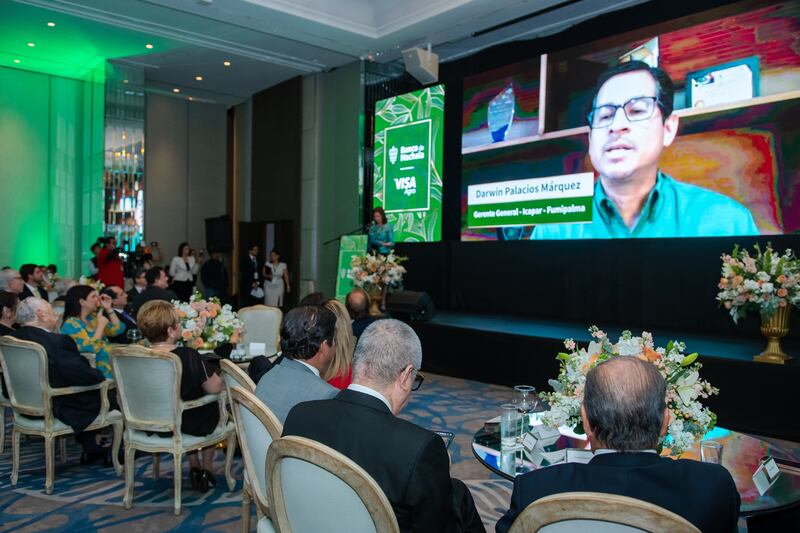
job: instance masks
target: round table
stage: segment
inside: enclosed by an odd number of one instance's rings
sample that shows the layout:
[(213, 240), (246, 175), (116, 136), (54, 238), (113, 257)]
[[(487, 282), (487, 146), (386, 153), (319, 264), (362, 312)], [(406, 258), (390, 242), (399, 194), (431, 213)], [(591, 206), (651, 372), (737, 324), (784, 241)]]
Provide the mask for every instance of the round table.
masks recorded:
[[(741, 498), (740, 515), (747, 516), (776, 511), (798, 504), (800, 500), (800, 446), (794, 446), (787, 449), (745, 434), (717, 427), (707, 434), (703, 440), (713, 440), (724, 444), (722, 465), (731, 473)], [(495, 473), (509, 480), (513, 480), (517, 476), (538, 468), (527, 459), (521, 449), (501, 452), (498, 434), (496, 443), (482, 444), (486, 435), (495, 435), (482, 429), (473, 436), (472, 443), (473, 454), (485, 466)], [(752, 476), (759, 464), (760, 459), (765, 456), (771, 456), (777, 460), (781, 473), (777, 480), (763, 495), (759, 494), (752, 480)], [(562, 434), (554, 444), (545, 448), (546, 452), (569, 448), (588, 449), (588, 441), (571, 435), (562, 428)], [(699, 442), (678, 457), (699, 460)]]

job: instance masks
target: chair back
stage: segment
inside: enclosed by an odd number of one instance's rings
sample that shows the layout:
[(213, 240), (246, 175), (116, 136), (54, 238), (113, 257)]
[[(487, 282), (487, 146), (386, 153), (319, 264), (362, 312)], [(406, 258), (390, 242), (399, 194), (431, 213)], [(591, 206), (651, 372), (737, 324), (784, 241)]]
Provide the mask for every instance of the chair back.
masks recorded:
[(269, 496), (272, 513), (272, 521), (280, 532), (313, 533), (341, 531), (344, 524), (349, 533), (400, 532), (393, 509), (386, 496), (373, 478), (357, 464), (342, 454), (313, 440), (289, 435), (274, 441), (268, 451), (266, 475), (270, 482)]
[(250, 392), (255, 392), (256, 385), (245, 371), (242, 370), (238, 365), (231, 361), (226, 359), (220, 360), (220, 365), (228, 393), (229, 399), (231, 391), (235, 386), (239, 386)]
[(231, 404), (238, 437), (243, 460), (254, 498), (264, 515), (270, 516), (267, 492), (269, 488), (265, 476), (265, 469), (268, 450), (272, 442), (280, 437), (283, 429), (281, 423), (268, 407), (251, 391), (239, 386), (233, 386), (230, 391)]
[(180, 433), (181, 414), (180, 397), (180, 386), (182, 369), (179, 357), (172, 353), (154, 350), (137, 345), (124, 345), (113, 348), (111, 356), (113, 370), (117, 385), (119, 403), (128, 429), (152, 431), (171, 431), (176, 435)]
[(684, 518), (670, 511), (651, 503), (628, 497), (612, 494), (588, 492), (571, 492), (556, 494), (539, 499), (528, 505), (511, 526), (510, 533), (527, 533), (531, 532), (560, 533), (579, 531), (586, 533), (680, 532), (685, 533), (700, 532), (697, 528)]
[(266, 344), (266, 355), (269, 356), (273, 355), (280, 351), (280, 327), (283, 314), (279, 308), (262, 305), (255, 305), (242, 308), (238, 311), (239, 318), (243, 321), (245, 330), (243, 338), (243, 342), (248, 343), (254, 342)]
[(51, 409), (49, 394), (49, 385), (47, 355), (45, 349), (38, 343), (22, 340), (9, 336), (2, 336), (0, 340), (0, 363), (3, 369), (3, 375), (9, 395), (10, 402), (15, 411), (28, 416), (37, 416), (49, 418)]

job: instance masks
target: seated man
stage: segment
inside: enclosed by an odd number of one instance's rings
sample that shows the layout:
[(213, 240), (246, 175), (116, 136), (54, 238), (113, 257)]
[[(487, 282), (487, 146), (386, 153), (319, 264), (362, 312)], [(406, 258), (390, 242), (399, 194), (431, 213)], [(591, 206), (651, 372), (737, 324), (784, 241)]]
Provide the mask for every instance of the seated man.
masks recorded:
[[(22, 326), (8, 335), (12, 337), (41, 344), (47, 354), (49, 384), (53, 388), (93, 385), (104, 381), (104, 376), (99, 370), (92, 368), (87, 359), (80, 354), (74, 340), (69, 336), (51, 332), (57, 330), (57, 318), (51, 306), (46, 300), (39, 298), (28, 298), (17, 305), (17, 320)], [(77, 440), (83, 442), (83, 430), (99, 415), (101, 404), (100, 390), (52, 397), (53, 414), (56, 418), (73, 429)], [(84, 447), (85, 451), (96, 451), (96, 445), (85, 443)]]
[(119, 287), (115, 286), (110, 286), (102, 289), (101, 294), (108, 296), (111, 300), (113, 310), (120, 320), (125, 326), (124, 332), (116, 336), (107, 338), (110, 343), (125, 344), (130, 344), (130, 340), (128, 337), (128, 332), (137, 329), (136, 319), (127, 312), (128, 300), (128, 293)]
[(443, 440), (436, 434), (396, 416), (406, 404), (412, 391), (419, 387), (423, 379), (418, 373), (422, 360), (420, 340), (410, 327), (394, 319), (386, 319), (375, 322), (366, 329), (356, 347), (353, 363), (353, 382), (333, 399), (303, 403), (291, 410), (286, 420), (283, 434), (310, 438), (328, 446), (349, 457), (367, 471), (379, 485), (392, 504), (401, 532), (485, 531), (466, 484), (450, 477), (448, 456)]
[(257, 385), (256, 394), (273, 412), (282, 424), (290, 409), (301, 402), (331, 398), (340, 391), (324, 381), (320, 376), (327, 368), (334, 354), (333, 341), (335, 330), (335, 315), (323, 306), (298, 306), (286, 314), (280, 328), (282, 359), (261, 377)]
[(666, 433), (669, 423), (669, 413), (665, 403), (666, 383), (654, 365), (634, 357), (616, 357), (599, 365), (589, 372), (586, 380), (581, 415), (584, 427), (595, 456), (588, 464), (573, 463), (542, 468), (516, 478), (510, 508), (496, 525), (496, 532), (501, 533), (508, 531), (515, 518), (531, 503), (540, 498), (557, 493), (579, 491), (610, 493), (635, 498), (652, 503), (682, 516), (704, 532), (731, 532), (736, 530), (740, 500), (734, 481), (727, 470), (719, 465), (682, 459), (661, 458), (655, 451), (661, 436)]
[(362, 288), (354, 288), (347, 295), (345, 304), (352, 320), (353, 335), (357, 340), (366, 328), (377, 319), (370, 316), (369, 311), (371, 302), (368, 294)]
[(160, 266), (154, 266), (147, 271), (145, 275), (148, 286), (137, 296), (132, 304), (132, 314), (135, 319), (138, 310), (147, 302), (153, 300), (161, 300), (170, 301), (178, 299), (175, 293), (167, 288), (169, 284), (168, 276), (164, 268)]

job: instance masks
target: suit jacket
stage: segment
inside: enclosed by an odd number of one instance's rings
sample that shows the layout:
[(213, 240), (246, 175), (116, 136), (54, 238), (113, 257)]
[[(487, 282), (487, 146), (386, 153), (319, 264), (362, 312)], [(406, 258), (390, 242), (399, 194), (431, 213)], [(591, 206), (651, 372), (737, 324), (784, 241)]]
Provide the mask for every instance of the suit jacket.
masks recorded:
[(131, 306), (132, 314), (135, 318), (142, 305), (152, 300), (161, 300), (170, 301), (179, 299), (173, 291), (167, 289), (163, 289), (149, 284), (148, 287), (137, 296)]
[[(80, 354), (73, 339), (66, 335), (51, 333), (36, 327), (23, 326), (9, 335), (22, 340), (35, 342), (43, 346), (47, 354), (49, 383), (51, 387), (86, 386), (103, 382), (105, 378), (99, 370), (92, 368), (87, 359)], [(101, 407), (100, 391), (88, 391), (70, 395), (52, 397), (53, 413), (59, 420), (68, 425), (78, 434), (84, 430), (98, 415)]]
[(457, 531), (458, 524), (453, 505), (453, 487), (449, 472), (449, 460), (443, 440), (437, 435), (406, 420), (395, 417), (381, 400), (357, 391), (347, 389), (340, 392), (334, 399), (302, 403), (293, 408), (286, 419), (283, 434), (306, 437), (326, 445), (349, 457), (367, 471), (379, 485), (392, 505), (402, 532), (438, 532)]
[(108, 342), (120, 344), (130, 344), (130, 341), (127, 336), (127, 332), (137, 328), (137, 326), (134, 317), (126, 312), (121, 312), (115, 309), (114, 311), (120, 321), (125, 325), (125, 329), (122, 334), (111, 337), (108, 338)]
[(257, 281), (260, 284), (262, 280), (261, 271), (261, 265), (256, 257), (255, 266), (251, 257), (248, 253), (241, 261), (241, 284), (242, 290), (246, 289), (245, 293), (249, 293), (252, 283)]
[[(19, 301), (23, 300), (34, 295), (25, 283), (22, 291), (19, 295)], [(49, 301), (48, 293), (44, 289), (40, 287), (36, 287), (38, 294), (37, 296), (45, 300), (45, 301)]]
[(352, 321), (352, 329), (354, 337), (358, 339), (366, 328), (377, 319), (368, 315), (367, 317), (357, 319)]
[(289, 411), (299, 403), (314, 400), (333, 398), (339, 391), (324, 381), (303, 364), (291, 359), (283, 358), (280, 362), (264, 374), (259, 381), (256, 388), (256, 394), (273, 412), (279, 421), (283, 424)]
[(726, 469), (719, 465), (683, 459), (679, 460), (664, 458), (652, 453), (613, 453), (597, 455), (587, 464), (566, 464), (543, 468), (515, 478), (510, 508), (496, 525), (496, 532), (501, 533), (508, 531), (515, 518), (532, 502), (543, 497), (561, 492), (584, 491), (610, 493), (639, 499), (660, 506), (684, 517), (705, 533), (718, 532), (730, 533), (736, 531), (740, 500), (734, 481)]

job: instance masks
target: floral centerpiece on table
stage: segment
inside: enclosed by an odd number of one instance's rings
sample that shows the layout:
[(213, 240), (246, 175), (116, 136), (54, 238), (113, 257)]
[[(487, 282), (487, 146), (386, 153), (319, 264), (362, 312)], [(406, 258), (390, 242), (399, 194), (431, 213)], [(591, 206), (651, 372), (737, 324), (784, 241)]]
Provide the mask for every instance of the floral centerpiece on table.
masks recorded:
[(769, 243), (763, 251), (756, 243), (754, 255), (736, 245), (732, 253), (722, 255), (722, 272), (718, 287), (720, 291), (717, 295), (717, 300), (728, 310), (735, 323), (751, 310), (758, 310), (764, 318), (770, 318), (780, 308), (800, 305), (800, 262), (791, 249), (787, 249), (782, 255), (774, 251)]
[(697, 362), (698, 353), (684, 354), (685, 346), (682, 342), (670, 341), (665, 348), (655, 347), (651, 333), (643, 332), (640, 337), (633, 336), (630, 331), (624, 331), (616, 343), (612, 343), (606, 333), (593, 326), (589, 329), (594, 339), (587, 348), (578, 348), (574, 339), (566, 339), (564, 343), (569, 353), (558, 353), (560, 371), (557, 380), (548, 380), (555, 392), (541, 394), (550, 404), (551, 410), (542, 414), (542, 421), (546, 426), (559, 427), (563, 425), (575, 427), (576, 433), (583, 433), (580, 410), (586, 378), (589, 371), (599, 364), (614, 357), (636, 357), (654, 364), (667, 382), (666, 404), (671, 416), (668, 432), (661, 443), (661, 448), (669, 448), (672, 455), (680, 454), (714, 427), (716, 422), (716, 415), (703, 405), (699, 399), (717, 394), (718, 390), (698, 376), (702, 365)]
[(352, 256), (348, 276), (354, 286), (362, 288), (368, 292), (381, 291), (385, 287), (391, 290), (400, 290), (403, 286), (403, 277), (407, 270), (401, 265), (408, 258), (396, 256), (392, 250), (388, 255), (377, 254), (373, 252), (362, 256)]
[(182, 333), (181, 345), (197, 349), (213, 349), (224, 343), (238, 343), (244, 330), (243, 323), (229, 304), (222, 305), (219, 299), (215, 297), (205, 301), (199, 292), (195, 291), (191, 298), (189, 303), (173, 300), (172, 304), (176, 309), (181, 321)]
[(84, 285), (89, 286), (99, 292), (105, 288), (105, 285), (99, 280), (85, 276), (81, 276), (78, 281), (78, 285)]

